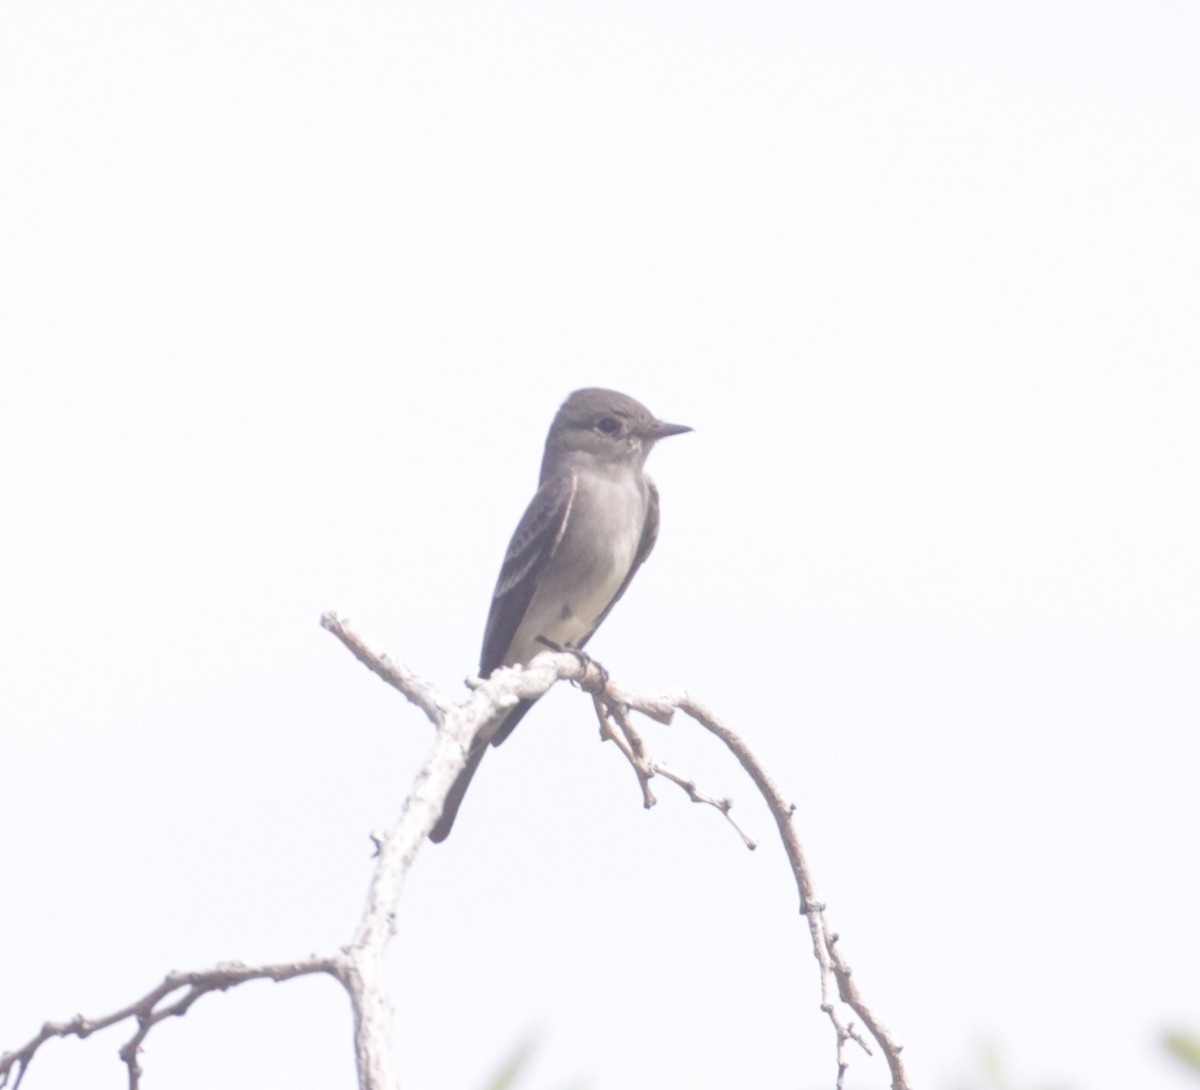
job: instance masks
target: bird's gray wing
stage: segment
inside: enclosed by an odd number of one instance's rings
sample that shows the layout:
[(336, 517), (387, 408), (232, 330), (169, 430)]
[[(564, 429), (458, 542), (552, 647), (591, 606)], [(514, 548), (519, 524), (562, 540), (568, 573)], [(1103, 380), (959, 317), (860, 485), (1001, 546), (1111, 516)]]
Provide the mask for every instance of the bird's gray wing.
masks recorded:
[(659, 493), (651, 478), (646, 476), (645, 480), (648, 490), (647, 514), (636, 554), (629, 571), (617, 592), (597, 620), (595, 625), (578, 643), (578, 647), (583, 648), (607, 617), (618, 600), (623, 596), (636, 574), (655, 546), (659, 528)]
[(544, 481), (527, 508), (509, 544), (496, 585), (485, 630), (481, 654), (480, 675), (485, 678), (504, 661), (513, 638), (525, 615), (542, 574), (562, 539), (577, 489), (577, 477), (571, 470), (565, 470)]
[[(495, 589), (484, 636), (480, 673), (485, 677), (502, 664), (514, 636), (528, 608), (541, 575), (563, 537), (577, 490), (577, 478), (573, 472), (565, 471), (545, 480), (529, 505), (510, 542)], [(586, 637), (578, 643), (582, 648), (619, 599), (656, 543), (659, 521), (659, 495), (652, 481), (647, 477), (648, 497), (647, 514), (633, 564), (623, 583)], [(477, 740), (464, 768), (452, 786), (439, 819), (430, 835), (433, 842), (441, 842), (449, 835), (466, 790), (487, 749), (488, 740)], [(512, 708), (490, 739), (492, 746), (502, 743), (532, 706), (532, 701), (521, 701)]]

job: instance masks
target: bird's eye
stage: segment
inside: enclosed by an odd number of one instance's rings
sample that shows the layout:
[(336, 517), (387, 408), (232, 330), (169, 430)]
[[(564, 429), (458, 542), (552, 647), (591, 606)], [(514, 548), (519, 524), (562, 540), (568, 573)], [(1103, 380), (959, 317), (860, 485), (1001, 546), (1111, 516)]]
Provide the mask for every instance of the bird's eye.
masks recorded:
[(611, 416), (600, 419), (596, 425), (597, 430), (606, 435), (611, 436), (618, 434), (622, 428), (619, 420)]

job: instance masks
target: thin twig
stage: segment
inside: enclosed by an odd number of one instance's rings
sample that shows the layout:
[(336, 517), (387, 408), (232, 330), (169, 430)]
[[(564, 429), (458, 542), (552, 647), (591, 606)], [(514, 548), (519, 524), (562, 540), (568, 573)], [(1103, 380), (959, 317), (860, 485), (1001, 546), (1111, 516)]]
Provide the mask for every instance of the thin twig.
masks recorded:
[[(843, 1014), (839, 1002), (856, 1014), (887, 1059), (893, 1090), (910, 1090), (899, 1044), (863, 998), (839, 949), (837, 934), (830, 928), (793, 821), (795, 811), (742, 738), (701, 703), (683, 691), (649, 694), (623, 689), (610, 681), (595, 702), (602, 725), (602, 736), (613, 739), (634, 768), (645, 792), (649, 792), (649, 779), (660, 774), (683, 788), (693, 801), (709, 803), (722, 811), (750, 849), (757, 844), (729, 815), (730, 799), (717, 799), (698, 791), (694, 782), (676, 774), (648, 758), (628, 717), (631, 709), (668, 724), (679, 709), (724, 743), (743, 767), (763, 797), (776, 822), (800, 898), (800, 911), (806, 916), (814, 956), (818, 963), (822, 1009), (835, 1030), (837, 1066), (836, 1090), (842, 1090), (849, 1064), (845, 1047), (853, 1041), (868, 1055), (874, 1055), (867, 1040)], [(631, 730), (640, 743), (636, 750), (607, 725), (607, 711), (620, 725), (627, 738)]]
[[(16, 1072), (13, 1090), (18, 1090), (35, 1053), (47, 1041), (53, 1038), (77, 1037), (83, 1039), (99, 1031), (132, 1018), (137, 1018), (138, 1029), (118, 1052), (128, 1070), (130, 1090), (137, 1090), (142, 1072), (137, 1060), (141, 1044), (152, 1027), (166, 1018), (183, 1015), (202, 995), (215, 991), (222, 991), (252, 980), (269, 979), (277, 982), (301, 976), (324, 973), (341, 980), (340, 958), (314, 957), (300, 961), (262, 965), (247, 965), (240, 963), (223, 963), (206, 970), (170, 973), (161, 982), (140, 998), (112, 1013), (94, 1018), (78, 1015), (66, 1022), (46, 1022), (35, 1036), (23, 1046), (0, 1057), (0, 1088), (6, 1087), (11, 1073)], [(164, 1000), (181, 989), (187, 989), (182, 996), (166, 1006), (160, 1006)]]
[(682, 788), (692, 802), (712, 806), (722, 813), (729, 823), (739, 835), (748, 849), (752, 851), (757, 848), (757, 843), (732, 816), (731, 811), (733, 803), (728, 797), (717, 798), (700, 791), (694, 781), (674, 772), (659, 762), (652, 762), (650, 766), (655, 774), (664, 777)]
[[(609, 703), (600, 695), (593, 694), (593, 702), (601, 727), (602, 740), (611, 740), (617, 745), (634, 771), (642, 793), (644, 809), (649, 809), (656, 805), (657, 800), (650, 785), (654, 772), (645, 758), (644, 746), (640, 737), (629, 721), (627, 713), (623, 706)], [(618, 728), (612, 725), (615, 718)]]
[(321, 616), (321, 626), (336, 636), (354, 655), (357, 659), (422, 710), (435, 726), (440, 726), (453, 705), (431, 684), (410, 671), (406, 666), (392, 662), (386, 655), (374, 653), (350, 627), (348, 622), (343, 621), (330, 611)]
[(866, 1041), (838, 1015), (836, 1006), (826, 992), (826, 983), (831, 973), (837, 984), (838, 996), (861, 1020), (882, 1051), (889, 1066), (893, 1090), (908, 1090), (907, 1077), (901, 1055), (902, 1048), (882, 1021), (866, 1003), (851, 976), (851, 968), (838, 949), (838, 937), (830, 928), (825, 917), (825, 906), (818, 900), (812, 875), (793, 823), (794, 806), (787, 802), (773, 781), (742, 739), (702, 704), (685, 693), (674, 704), (716, 736), (730, 749), (759, 789), (775, 818), (801, 899), (801, 911), (807, 916), (815, 955), (821, 968), (823, 1008), (831, 1019), (838, 1037), (839, 1087), (843, 1070), (845, 1040), (854, 1040), (870, 1055)]

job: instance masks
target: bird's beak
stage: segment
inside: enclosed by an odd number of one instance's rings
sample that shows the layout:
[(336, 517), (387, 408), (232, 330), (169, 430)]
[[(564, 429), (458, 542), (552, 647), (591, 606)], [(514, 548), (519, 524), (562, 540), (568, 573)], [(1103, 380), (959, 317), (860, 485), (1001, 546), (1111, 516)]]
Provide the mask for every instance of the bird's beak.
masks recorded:
[(650, 438), (656, 440), (693, 431), (692, 427), (685, 425), (668, 423), (660, 421), (656, 421), (650, 431)]

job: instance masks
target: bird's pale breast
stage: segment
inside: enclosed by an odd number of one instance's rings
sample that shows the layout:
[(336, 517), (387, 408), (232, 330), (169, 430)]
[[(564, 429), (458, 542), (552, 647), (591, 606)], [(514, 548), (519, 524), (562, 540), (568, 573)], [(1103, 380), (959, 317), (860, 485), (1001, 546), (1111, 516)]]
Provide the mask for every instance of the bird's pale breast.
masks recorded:
[(562, 539), (540, 579), (537, 590), (508, 650), (507, 663), (525, 663), (545, 647), (536, 641), (539, 634), (560, 645), (575, 645), (589, 634), (620, 589), (635, 560), (646, 516), (647, 492), (641, 478), (627, 473), (612, 477), (596, 474), (582, 475)]

